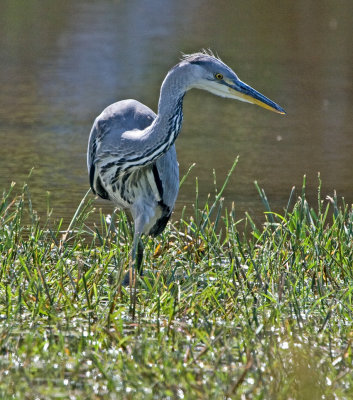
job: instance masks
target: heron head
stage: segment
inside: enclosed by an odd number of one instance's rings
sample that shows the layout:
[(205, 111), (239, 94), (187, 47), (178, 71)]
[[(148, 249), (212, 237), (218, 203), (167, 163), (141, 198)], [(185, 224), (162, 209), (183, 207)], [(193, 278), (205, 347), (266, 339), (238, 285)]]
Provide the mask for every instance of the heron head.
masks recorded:
[(187, 89), (196, 88), (205, 90), (219, 96), (238, 100), (255, 104), (267, 109), (285, 115), (285, 111), (278, 105), (248, 85), (241, 81), (232, 69), (212, 54), (204, 53), (198, 53), (184, 56), (182, 63), (189, 68), (191, 78)]

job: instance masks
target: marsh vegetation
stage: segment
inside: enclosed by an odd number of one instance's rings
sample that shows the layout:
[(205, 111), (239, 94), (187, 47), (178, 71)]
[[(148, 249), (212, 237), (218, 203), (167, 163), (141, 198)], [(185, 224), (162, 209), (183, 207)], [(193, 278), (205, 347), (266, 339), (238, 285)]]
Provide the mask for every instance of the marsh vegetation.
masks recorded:
[[(351, 207), (335, 196), (322, 198), (319, 185), (317, 204), (307, 204), (304, 178), (303, 187), (298, 197), (292, 189), (287, 206), (279, 213), (272, 213), (264, 191), (258, 188), (266, 214), (266, 223), (257, 227), (248, 214), (240, 221), (233, 208), (223, 208), (222, 189), (203, 204), (198, 204), (197, 193), (192, 217), (185, 214), (170, 224), (158, 241), (146, 240), (145, 273), (132, 290), (121, 285), (120, 274), (128, 267), (131, 233), (125, 215), (120, 213), (110, 218), (93, 209), (91, 196), (85, 197), (73, 217), (69, 228), (49, 216), (40, 218), (32, 206), (30, 191), (26, 185), (17, 195), (13, 186), (3, 194), (0, 207), (1, 268), (0, 273), (0, 398), (5, 399), (197, 399), (261, 399), (347, 399), (353, 397), (352, 340), (353, 211)], [(94, 214), (99, 224), (87, 223)]]

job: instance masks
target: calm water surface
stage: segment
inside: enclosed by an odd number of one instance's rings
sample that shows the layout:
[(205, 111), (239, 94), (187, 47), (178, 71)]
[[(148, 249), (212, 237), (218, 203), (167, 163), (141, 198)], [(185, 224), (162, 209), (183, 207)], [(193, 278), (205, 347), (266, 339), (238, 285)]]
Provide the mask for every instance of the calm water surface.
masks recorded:
[[(265, 190), (272, 205), (279, 211), (285, 206), (292, 186), (300, 187), (304, 173), (307, 177), (309, 196), (314, 199), (317, 191), (317, 173), (321, 173), (324, 195), (332, 195), (334, 190), (348, 202), (353, 203), (353, 42), (353, 4), (352, 0), (330, 1), (236, 1), (232, 0), (212, 1), (159, 0), (143, 1), (52, 1), (2, 0), (0, 6), (0, 189), (5, 190), (13, 180), (22, 185), (31, 169), (35, 168), (29, 181), (36, 208), (43, 213), (46, 207), (46, 193), (50, 192), (50, 200), (55, 216), (69, 219), (89, 186), (86, 168), (86, 149), (88, 137), (94, 118), (110, 103), (126, 98), (135, 98), (156, 110), (160, 85), (169, 68), (177, 62), (181, 52), (193, 52), (203, 48), (211, 48), (248, 83), (284, 107), (288, 114), (281, 116), (248, 104), (223, 99), (195, 90), (187, 94), (184, 104), (184, 125), (176, 146), (182, 175), (194, 161), (196, 166), (179, 194), (177, 212), (186, 204), (191, 208), (195, 195), (195, 177), (199, 176), (199, 190), (203, 200), (213, 189), (212, 169), (216, 172), (220, 184), (237, 154), (240, 160), (225, 195), (228, 204), (234, 201), (240, 218), (246, 210), (259, 219), (264, 211), (253, 183), (256, 179)], [(112, 208), (108, 206), (103, 209), (107, 212)]]

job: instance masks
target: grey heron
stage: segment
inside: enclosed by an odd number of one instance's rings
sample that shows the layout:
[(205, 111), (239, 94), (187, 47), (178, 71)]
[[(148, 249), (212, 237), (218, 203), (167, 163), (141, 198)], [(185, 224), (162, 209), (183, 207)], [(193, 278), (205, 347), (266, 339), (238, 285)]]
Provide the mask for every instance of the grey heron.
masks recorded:
[(111, 201), (119, 208), (130, 213), (134, 223), (134, 231), (131, 255), (131, 263), (141, 275), (142, 272), (143, 245), (141, 241), (141, 235), (157, 236), (164, 230), (173, 210), (179, 189), (179, 174), (177, 158), (174, 143), (181, 129), (183, 117), (183, 101), (185, 93), (192, 88), (202, 89), (222, 97), (249, 102), (284, 115), (284, 110), (278, 105), (240, 80), (233, 70), (212, 53), (201, 52), (184, 56), (179, 63), (169, 70), (161, 86), (158, 108), (158, 114), (136, 100), (121, 100), (107, 107), (95, 120), (90, 133), (87, 156), (87, 163), (91, 188), (94, 194)]

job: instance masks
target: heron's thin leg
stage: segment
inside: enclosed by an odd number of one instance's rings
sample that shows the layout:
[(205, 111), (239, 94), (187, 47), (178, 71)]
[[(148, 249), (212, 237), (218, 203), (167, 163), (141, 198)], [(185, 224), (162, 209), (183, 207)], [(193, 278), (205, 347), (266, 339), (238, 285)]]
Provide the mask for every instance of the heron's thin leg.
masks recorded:
[(125, 277), (123, 281), (123, 285), (135, 286), (136, 272), (140, 273), (140, 277), (143, 273), (143, 268), (142, 264), (144, 248), (143, 243), (141, 239), (141, 235), (136, 228), (136, 222), (135, 224), (135, 233), (134, 233), (130, 259), (129, 266), (129, 270)]
[(131, 255), (132, 265), (137, 271), (141, 276), (143, 273), (143, 269), (142, 264), (144, 249), (143, 243), (140, 235), (135, 233), (133, 241), (132, 251)]
[(129, 280), (130, 286), (133, 282), (133, 285), (131, 286), (135, 286), (136, 271), (137, 257), (138, 244), (140, 239), (140, 235), (135, 231), (133, 239), (131, 255), (129, 271)]
[(142, 263), (143, 259), (144, 247), (143, 242), (141, 238), (140, 237), (138, 243), (137, 247), (136, 260), (135, 264), (136, 268), (141, 277), (143, 274), (143, 265)]
[(131, 299), (130, 310), (132, 313), (132, 318), (135, 318), (137, 287), (136, 274), (138, 273), (142, 276), (142, 267), (143, 249), (143, 245), (139, 231), (135, 231), (134, 236), (131, 257), (131, 261), (129, 271), (129, 282), (131, 293)]

